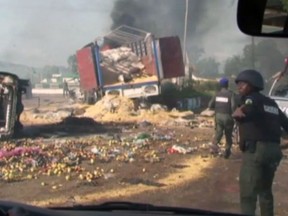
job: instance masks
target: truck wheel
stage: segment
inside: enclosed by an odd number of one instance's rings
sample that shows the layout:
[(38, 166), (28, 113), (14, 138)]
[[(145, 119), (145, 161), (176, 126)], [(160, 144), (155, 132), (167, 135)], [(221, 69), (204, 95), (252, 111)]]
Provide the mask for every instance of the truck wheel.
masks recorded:
[(94, 90), (92, 93), (92, 91), (88, 91), (90, 92), (87, 92), (86, 103), (90, 105), (93, 105), (96, 101)]

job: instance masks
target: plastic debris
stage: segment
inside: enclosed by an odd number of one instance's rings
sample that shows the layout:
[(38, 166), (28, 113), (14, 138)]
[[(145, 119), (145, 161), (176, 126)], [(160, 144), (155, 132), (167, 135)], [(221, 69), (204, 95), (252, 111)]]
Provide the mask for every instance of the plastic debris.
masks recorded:
[(168, 148), (168, 153), (171, 154), (175, 153), (186, 154), (190, 153), (198, 149), (196, 148), (194, 148), (190, 147), (186, 148), (182, 146), (178, 145), (174, 145), (170, 148)]
[(202, 116), (211, 117), (215, 115), (215, 111), (213, 110), (206, 109), (199, 114)]
[(0, 159), (7, 158), (14, 156), (19, 156), (25, 154), (34, 153), (38, 153), (40, 152), (40, 148), (38, 147), (17, 147), (11, 150), (1, 149), (0, 152)]

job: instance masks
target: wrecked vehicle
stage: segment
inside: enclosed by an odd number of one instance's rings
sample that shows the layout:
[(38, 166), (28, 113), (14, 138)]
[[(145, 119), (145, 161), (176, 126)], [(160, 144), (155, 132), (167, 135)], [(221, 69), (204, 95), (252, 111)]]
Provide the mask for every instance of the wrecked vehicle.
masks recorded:
[(17, 134), (22, 130), (23, 126), (20, 121), (20, 116), (24, 109), (22, 102), (22, 93), (26, 85), (25, 79), (22, 81), (14, 74), (6, 72), (0, 72), (0, 138), (1, 140), (5, 139), (9, 139)]
[(179, 37), (173, 37), (155, 38), (151, 33), (138, 29), (123, 25), (106, 35), (102, 38), (92, 43), (87, 45), (76, 52), (76, 56), (80, 81), (80, 86), (81, 90), (84, 94), (85, 102), (92, 103), (106, 94), (120, 95), (129, 98), (136, 98), (154, 96), (159, 95), (161, 91), (160, 87), (162, 79), (167, 79), (181, 77), (185, 75), (181, 45)]

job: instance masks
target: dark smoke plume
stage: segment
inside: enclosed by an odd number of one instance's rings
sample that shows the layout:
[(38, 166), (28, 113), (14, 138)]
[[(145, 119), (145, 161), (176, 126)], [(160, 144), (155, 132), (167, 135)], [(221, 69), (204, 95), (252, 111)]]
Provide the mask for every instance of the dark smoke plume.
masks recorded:
[[(241, 35), (237, 28), (236, 19), (236, 5), (234, 0), (229, 1), (215, 0), (189, 0), (189, 9), (187, 33), (187, 44), (186, 44), (189, 55), (195, 60), (205, 53), (211, 56), (211, 51), (216, 52), (221, 49), (223, 44), (228, 40), (229, 48), (230, 50), (225, 53), (220, 53), (220, 58), (224, 59), (228, 57), (230, 53), (235, 53), (235, 49), (232, 48), (231, 38), (233, 38), (238, 50), (239, 50), (239, 39), (233, 35), (233, 31), (237, 34)], [(112, 22), (111, 30), (123, 24), (142, 29), (152, 33), (158, 37), (176, 35), (178, 35), (182, 41), (184, 36), (185, 14), (185, 10), (186, 0), (116, 0), (111, 14)], [(241, 41), (242, 47), (245, 39)], [(230, 20), (232, 16), (235, 20)]]
[[(111, 30), (118, 26), (123, 24), (139, 28), (151, 32), (158, 36), (164, 36), (174, 34), (182, 36), (184, 32), (185, 4), (185, 0), (118, 0), (115, 4), (111, 14), (112, 22)], [(205, 1), (189, 1), (189, 17), (188, 36), (192, 36), (197, 28), (197, 23), (199, 23), (201, 19), (205, 19), (205, 14), (201, 13), (201, 11), (205, 11)]]

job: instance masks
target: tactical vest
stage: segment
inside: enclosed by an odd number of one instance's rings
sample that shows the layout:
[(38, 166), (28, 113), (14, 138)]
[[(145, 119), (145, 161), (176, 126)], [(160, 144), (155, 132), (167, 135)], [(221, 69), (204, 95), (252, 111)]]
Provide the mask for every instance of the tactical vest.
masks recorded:
[(223, 89), (217, 93), (215, 99), (215, 112), (218, 113), (228, 114), (232, 114), (231, 102), (232, 94), (229, 90)]
[(280, 142), (281, 130), (281, 121), (279, 113), (280, 111), (277, 105), (273, 100), (258, 93), (253, 95), (253, 101), (255, 97), (255, 100), (257, 113), (250, 118), (244, 119), (239, 122), (239, 130), (241, 142), (249, 141)]

